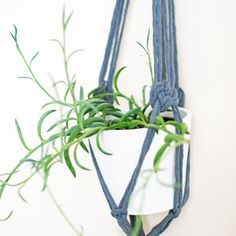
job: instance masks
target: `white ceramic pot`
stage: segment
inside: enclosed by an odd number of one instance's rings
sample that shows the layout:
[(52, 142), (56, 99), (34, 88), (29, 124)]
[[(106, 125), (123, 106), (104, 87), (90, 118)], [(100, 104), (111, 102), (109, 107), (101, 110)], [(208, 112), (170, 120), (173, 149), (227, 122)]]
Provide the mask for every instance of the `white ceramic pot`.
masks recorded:
[[(125, 130), (115, 130), (103, 132), (100, 137), (100, 141), (104, 149), (112, 153), (112, 155), (108, 156), (99, 151), (96, 146), (94, 138), (90, 139), (99, 165), (107, 185), (113, 197), (117, 204), (119, 203), (122, 197), (130, 179), (134, 169), (137, 164), (147, 129), (145, 128), (139, 128), (141, 129)], [(135, 188), (130, 200), (128, 211), (129, 215), (148, 215), (158, 213), (169, 210), (173, 208), (174, 186), (174, 168), (175, 154), (174, 150), (168, 153), (163, 159), (160, 166), (160, 169), (157, 174), (146, 171), (152, 169), (154, 156), (159, 148), (163, 143), (166, 133), (160, 131), (154, 138), (151, 146), (146, 156)], [(189, 111), (181, 108), (180, 109), (184, 124), (187, 124), (189, 131), (191, 124), (191, 115)], [(186, 162), (189, 145), (184, 144), (183, 185), (185, 184), (185, 176)], [(162, 116), (169, 117), (173, 117), (172, 112), (166, 112), (161, 114)], [(170, 127), (174, 131), (174, 128)]]

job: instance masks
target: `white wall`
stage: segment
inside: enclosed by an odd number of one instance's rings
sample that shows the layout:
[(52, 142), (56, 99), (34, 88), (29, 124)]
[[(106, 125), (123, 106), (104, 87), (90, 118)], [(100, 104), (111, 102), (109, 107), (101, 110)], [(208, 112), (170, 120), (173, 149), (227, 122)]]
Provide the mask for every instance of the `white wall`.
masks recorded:
[[(163, 235), (170, 236), (194, 236), (200, 235), (231, 236), (236, 235), (235, 219), (236, 215), (236, 185), (235, 136), (236, 94), (235, 90), (236, 84), (235, 59), (236, 52), (235, 1), (231, 0), (184, 0), (176, 2), (179, 47), (181, 83), (186, 92), (187, 98), (187, 106), (193, 112), (192, 143), (192, 150), (191, 197), (181, 215), (169, 228)], [(1, 109), (0, 122), (1, 140), (0, 173), (7, 171), (23, 156), (24, 152), (18, 140), (14, 125), (14, 118), (18, 118), (24, 128), (25, 135), (30, 143), (35, 144), (37, 140), (35, 133), (37, 119), (41, 113), (40, 108), (45, 98), (30, 81), (20, 81), (15, 78), (25, 73), (25, 69), (19, 58), (9, 34), (13, 23), (19, 27), (19, 38), (29, 58), (37, 49), (41, 51), (39, 59), (34, 65), (43, 83), (50, 84), (47, 75), (49, 71), (57, 78), (62, 78), (61, 62), (57, 48), (47, 39), (60, 37), (60, 19), (63, 2), (67, 3), (69, 9), (75, 8), (75, 13), (70, 30), (71, 47), (77, 47), (85, 49), (73, 62), (73, 67), (79, 75), (79, 82), (87, 88), (91, 88), (96, 85), (108, 31), (114, 0), (84, 1), (66, 0), (42, 1), (30, 0), (9, 0), (1, 1), (0, 16), (0, 101)], [(65, 166), (57, 169), (52, 177), (52, 187), (60, 203), (73, 222), (84, 226), (84, 236), (100, 235), (113, 236), (122, 235), (114, 220), (110, 218), (108, 208), (96, 181), (94, 174), (81, 172), (76, 180), (72, 179)], [(1, 235), (6, 236), (20, 235), (29, 236), (49, 235), (68, 236), (75, 235), (62, 219), (46, 193), (40, 193), (40, 187), (35, 187), (36, 179), (30, 187), (34, 190), (29, 193), (28, 188), (24, 192), (30, 204), (25, 204), (20, 201), (13, 190), (9, 190), (0, 204), (0, 218), (7, 214), (9, 210), (14, 209), (15, 213), (9, 221), (0, 223)], [(144, 58), (140, 56), (141, 53), (134, 40), (144, 41), (148, 29), (151, 25), (151, 0), (133, 0), (128, 18), (128, 23), (120, 61), (120, 65), (128, 65), (127, 80), (123, 81), (122, 87), (128, 92), (138, 94), (142, 85), (146, 81), (147, 71)], [(56, 173), (61, 175), (58, 179)]]

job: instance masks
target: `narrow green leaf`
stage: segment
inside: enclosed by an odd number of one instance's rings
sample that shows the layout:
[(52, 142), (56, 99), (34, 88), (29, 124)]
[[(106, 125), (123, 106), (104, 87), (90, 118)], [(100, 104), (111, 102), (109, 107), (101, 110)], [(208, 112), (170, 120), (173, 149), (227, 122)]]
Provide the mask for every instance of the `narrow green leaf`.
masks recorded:
[(146, 48), (142, 45), (143, 44), (137, 41), (136, 42), (143, 50), (147, 55), (148, 53), (148, 52)]
[(105, 123), (101, 122), (93, 122), (89, 127), (89, 128), (102, 127), (107, 127), (107, 125)]
[[(42, 161), (41, 165), (44, 173), (43, 178), (43, 186), (41, 191), (43, 192), (47, 188), (47, 184), (49, 175), (50, 169), (51, 168), (53, 164), (50, 164), (53, 162), (54, 158), (53, 159), (52, 155), (47, 154), (41, 161)], [(55, 165), (55, 162), (54, 163)]]
[(66, 132), (65, 130), (65, 136), (69, 136), (73, 130), (75, 128), (79, 126), (77, 125), (75, 125), (69, 128), (65, 128)]
[(16, 44), (17, 44), (17, 36), (18, 32), (17, 27), (13, 24), (14, 29), (14, 33), (10, 32), (10, 33)]
[(119, 118), (117, 119), (118, 118), (110, 120), (110, 124), (108, 125), (112, 125), (115, 124), (120, 123), (120, 119)]
[(96, 110), (91, 112), (90, 115), (90, 117), (94, 117), (97, 113), (101, 111), (102, 113), (105, 109), (109, 109), (107, 108), (114, 110), (112, 111), (116, 111), (116, 110), (112, 104), (104, 102), (104, 103), (99, 104), (96, 108)]
[(24, 187), (26, 183), (24, 183), (18, 190), (18, 194), (19, 196), (22, 200), (23, 201), (26, 203), (28, 203), (28, 202), (24, 196), (23, 196), (22, 192), (21, 192)]
[(65, 17), (64, 20), (64, 29), (66, 29), (70, 20), (72, 16), (74, 11), (71, 11), (71, 12), (65, 21)]
[(181, 123), (181, 134), (189, 134), (188, 128), (186, 124), (185, 123)]
[(79, 126), (75, 126), (70, 133), (70, 134), (68, 142), (73, 142), (81, 132), (82, 131), (80, 127)]
[(16, 171), (11, 173), (6, 173), (0, 174), (0, 177), (5, 176), (9, 176), (10, 174), (14, 174), (19, 172), (19, 170)]
[(112, 153), (108, 152), (102, 148), (101, 144), (100, 143), (100, 136), (101, 132), (105, 131), (103, 129), (99, 131), (96, 136), (96, 144), (99, 150), (106, 155), (112, 155)]
[(168, 134), (167, 136), (166, 134), (165, 140), (164, 138), (165, 143), (169, 145), (173, 142), (180, 142), (178, 141), (182, 142), (183, 140), (183, 139), (180, 135), (176, 134)]
[(106, 123), (106, 120), (104, 118), (100, 117), (90, 117), (84, 121), (84, 127), (86, 128), (91, 126), (89, 125), (91, 125), (95, 122), (99, 122)]
[(46, 112), (40, 117), (37, 128), (38, 134), (39, 137), (42, 142), (44, 140), (42, 136), (42, 125), (46, 117), (50, 115), (52, 113), (56, 111), (57, 110), (50, 110)]
[(76, 82), (77, 81), (71, 81), (70, 85), (69, 83), (65, 93), (64, 98), (64, 102), (68, 101), (67, 100), (67, 97), (70, 91), (74, 91), (75, 86)]
[(0, 221), (6, 221), (12, 216), (13, 212), (14, 211), (11, 211), (8, 216), (2, 219), (0, 219)]
[(63, 137), (67, 135), (65, 131), (60, 131), (62, 132), (59, 132), (50, 136), (48, 140), (51, 141), (53, 141), (61, 137)]
[(89, 99), (93, 97), (94, 95), (99, 94), (104, 92), (104, 87), (102, 86), (98, 86), (98, 87), (92, 90), (88, 93), (88, 97)]
[(78, 153), (78, 148), (80, 144), (81, 143), (77, 143), (74, 149), (74, 153), (73, 151), (74, 156), (74, 160), (75, 162), (78, 166), (80, 168), (86, 171), (91, 171), (91, 170), (81, 164), (79, 161), (77, 153)]
[(141, 127), (144, 126), (143, 122), (139, 120), (134, 120), (130, 122), (129, 123), (128, 128), (131, 129), (137, 128), (141, 126)]
[[(52, 86), (55, 87), (60, 84), (67, 85), (65, 81), (63, 80), (58, 80), (60, 81), (55, 81), (57, 82), (51, 81), (53, 82)], [(52, 76), (50, 75), (49, 75), (52, 79), (53, 80)]]
[(86, 110), (87, 112), (89, 108), (87, 107), (83, 107), (79, 112), (78, 116), (79, 126), (81, 129), (84, 129), (84, 116), (86, 112)]
[(83, 101), (84, 99), (84, 90), (82, 86), (80, 86), (80, 101)]
[(120, 92), (118, 86), (118, 80), (121, 73), (125, 68), (126, 70), (126, 67), (121, 67), (123, 68), (119, 69), (117, 73), (115, 74), (113, 83), (114, 85), (115, 90), (118, 92)]
[(28, 79), (34, 81), (36, 81), (32, 78), (27, 76), (19, 76), (16, 78), (21, 79)]
[(66, 163), (67, 166), (71, 172), (74, 177), (76, 177), (76, 172), (73, 166), (70, 158), (69, 151), (67, 148), (63, 153), (64, 155), (64, 159)]
[(77, 119), (76, 118), (72, 118), (68, 117), (70, 118), (65, 118), (56, 122), (52, 125), (51, 125), (47, 131), (48, 133), (50, 131), (59, 125), (66, 122), (68, 123), (70, 121), (77, 121)]
[(84, 51), (82, 49), (78, 49), (76, 50), (75, 50), (68, 55), (67, 59), (67, 63), (68, 63), (72, 56), (73, 56), (79, 52)]
[(134, 104), (130, 101), (127, 103), (129, 104), (129, 108), (130, 110), (134, 109)]
[(103, 100), (103, 102), (105, 102), (107, 97), (114, 97), (115, 100), (115, 97), (118, 97), (118, 93), (117, 92), (107, 93), (103, 92), (105, 91), (100, 91), (102, 92), (93, 95), (93, 98), (99, 98)]
[(49, 169), (45, 169), (44, 171), (43, 184), (42, 191), (41, 189), (42, 192), (46, 190), (48, 181), (49, 173)]
[(39, 163), (37, 162), (39, 161), (37, 161), (33, 159), (25, 159), (27, 160), (23, 160), (22, 163), (27, 163), (25, 162), (30, 163), (34, 165)]
[(93, 111), (96, 113), (98, 112), (98, 111), (95, 105), (94, 105), (90, 102), (89, 101), (85, 101), (83, 104), (83, 106), (81, 106), (81, 108), (79, 112), (78, 117), (79, 124), (81, 129), (84, 129), (84, 117), (88, 112)]
[(146, 47), (149, 55), (149, 49), (150, 35), (150, 29), (148, 29), (148, 32), (146, 42)]
[(32, 149), (28, 147), (28, 146), (25, 142), (23, 136), (20, 126), (17, 120), (15, 118), (15, 123), (18, 135), (21, 142), (25, 149), (28, 149), (26, 150), (31, 151)]
[(160, 125), (164, 125), (165, 123), (164, 119), (162, 118), (164, 117), (159, 116), (157, 118), (156, 116), (156, 120), (155, 118), (157, 124)]
[[(66, 118), (70, 118), (71, 113), (75, 110), (73, 109), (72, 109), (68, 111)], [(69, 129), (69, 121), (66, 121), (66, 128)]]
[(169, 134), (167, 135), (166, 135), (164, 140), (167, 145), (170, 146), (172, 142), (176, 141), (175, 135)]
[(10, 34), (11, 36), (15, 42), (16, 44), (16, 39), (11, 31)]
[(140, 118), (143, 122), (147, 123), (147, 121), (143, 111), (139, 109), (138, 112), (138, 114)]
[(71, 104), (59, 101), (52, 101), (54, 102), (49, 102), (43, 105), (42, 108), (44, 108), (50, 105), (59, 105), (67, 107), (73, 108), (73, 104)]
[(166, 144), (162, 144), (164, 145), (160, 147), (162, 148), (160, 148), (155, 156), (153, 164), (153, 169), (156, 174), (159, 169), (160, 161), (164, 153), (168, 147), (168, 144), (164, 143)]
[(181, 131), (182, 131), (182, 127), (181, 123), (178, 122), (174, 120), (169, 120), (171, 121), (167, 121), (165, 124), (167, 125), (171, 125), (175, 127), (175, 128), (180, 130)]
[(146, 106), (147, 105), (146, 98), (146, 91), (147, 85), (145, 85), (144, 87), (143, 85), (142, 92), (142, 98), (143, 106)]
[(119, 105), (120, 105), (117, 94), (118, 93), (114, 93), (114, 100), (118, 106)]
[(85, 152), (89, 153), (89, 151), (87, 147), (83, 141), (82, 141), (79, 143), (81, 147), (82, 147)]
[[(113, 116), (120, 118), (123, 116), (123, 113), (122, 112), (116, 111), (116, 112), (110, 112), (109, 114), (106, 114), (106, 115), (110, 115)], [(105, 114), (104, 115), (105, 115)]]
[(131, 95), (130, 100), (133, 104), (135, 107), (137, 103), (133, 95)]
[(92, 98), (88, 100), (86, 100), (82, 103), (85, 104), (87, 103), (90, 104), (98, 104), (106, 102), (105, 101), (105, 100), (97, 98)]
[(121, 118), (121, 122), (125, 121), (128, 117), (129, 119), (129, 116), (131, 116), (138, 112), (140, 110), (137, 108), (135, 108), (131, 110), (124, 114)]
[(58, 44), (62, 50), (63, 52), (64, 50), (64, 48), (62, 43), (57, 39), (51, 39), (50, 41), (58, 43)]
[(98, 131), (102, 129), (104, 127), (96, 127), (94, 128), (89, 130), (84, 133), (85, 138), (87, 138), (95, 135)]
[(130, 122), (118, 122), (120, 123), (110, 125), (109, 129), (123, 129), (128, 127)]
[(37, 52), (32, 58), (30, 61), (29, 66), (30, 68), (32, 64), (32, 63), (37, 56), (38, 56), (39, 52)]

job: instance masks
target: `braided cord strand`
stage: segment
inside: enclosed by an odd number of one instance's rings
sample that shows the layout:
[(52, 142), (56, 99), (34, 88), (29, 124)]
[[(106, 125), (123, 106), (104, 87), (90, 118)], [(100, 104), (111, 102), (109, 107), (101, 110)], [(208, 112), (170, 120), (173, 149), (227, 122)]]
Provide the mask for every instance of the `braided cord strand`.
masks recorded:
[[(154, 69), (155, 81), (150, 92), (150, 104), (153, 108), (150, 123), (153, 123), (156, 117), (162, 112), (171, 107), (176, 121), (182, 122), (182, 118), (179, 109), (178, 104), (183, 105), (184, 99), (184, 92), (179, 88), (178, 75), (177, 46), (176, 39), (174, 0), (153, 0), (152, 8), (153, 14), (153, 27)], [(117, 221), (119, 225), (127, 236), (131, 236), (134, 226), (135, 216), (130, 216), (130, 221), (128, 221), (128, 214), (127, 212), (129, 200), (134, 189), (143, 163), (147, 153), (152, 143), (155, 133), (154, 129), (148, 128), (142, 147), (139, 160), (121, 200), (117, 206), (107, 186), (100, 169), (90, 142), (89, 145), (92, 158), (102, 188), (111, 210), (111, 214)], [(100, 86), (104, 86), (105, 91), (112, 92), (112, 84), (119, 52), (126, 18), (129, 4), (129, 0), (117, 0), (115, 6), (109, 35), (99, 79)], [(190, 165), (189, 154), (187, 161), (185, 187), (184, 192), (182, 188), (183, 150), (183, 146), (176, 148), (175, 159), (175, 182), (180, 184), (181, 188), (175, 188), (174, 197), (173, 208), (161, 222), (151, 230), (148, 236), (157, 236), (164, 232), (174, 218), (175, 219), (180, 214), (182, 206), (187, 202), (189, 194), (189, 179)], [(139, 236), (145, 236), (142, 226)], [(108, 75), (108, 81), (104, 80), (107, 73)]]
[[(151, 104), (155, 107), (155, 100), (158, 96), (159, 91), (157, 91), (157, 87), (166, 86), (165, 93), (167, 94), (171, 93), (166, 90), (167, 88), (174, 91), (170, 98), (166, 99), (171, 105), (175, 120), (181, 122), (182, 122), (182, 118), (177, 104), (184, 105), (184, 95), (183, 90), (179, 89), (178, 74), (177, 49), (175, 20), (174, 0), (167, 0), (168, 4), (166, 9), (166, 0), (153, 0), (153, 12), (154, 44), (154, 48), (158, 48), (158, 42), (156, 39), (159, 37), (165, 38), (167, 46), (164, 47), (167, 60), (166, 71), (168, 82), (164, 80), (160, 81), (157, 73), (156, 76), (156, 82), (152, 88), (151, 93)], [(183, 146), (179, 146), (181, 147), (176, 148), (175, 159), (175, 182), (180, 184), (181, 188), (175, 188), (174, 194), (174, 198), (173, 209), (169, 211), (166, 217), (156, 226), (152, 229), (148, 236), (157, 236), (164, 232), (169, 225), (172, 221), (174, 219), (179, 216), (180, 213), (183, 206), (187, 201), (189, 196), (189, 184), (190, 162), (189, 154), (188, 152), (186, 171), (186, 178), (184, 194), (182, 189), (183, 153)], [(157, 24), (162, 24), (166, 24), (163, 28), (169, 32), (164, 31), (164, 35), (161, 36), (162, 32), (155, 30)], [(158, 20), (159, 16), (157, 15), (160, 11), (159, 7), (161, 7), (162, 16), (166, 19), (162, 22)], [(178, 93), (178, 104), (169, 101), (174, 98)], [(158, 56), (155, 57), (155, 49), (154, 51), (154, 63), (156, 64), (155, 58), (160, 60)], [(157, 25), (157, 29), (159, 28)]]
[(95, 155), (91, 144), (89, 140), (89, 145), (90, 151), (92, 158), (97, 174), (99, 180), (103, 191), (108, 203), (111, 210), (111, 215), (115, 218), (116, 218), (119, 225), (122, 229), (127, 235), (131, 235), (132, 231), (132, 228), (130, 224), (127, 219), (127, 210), (119, 208), (115, 202), (107, 186), (100, 169), (95, 156)]
[(115, 41), (113, 53), (110, 65), (110, 69), (108, 77), (107, 86), (107, 92), (113, 92), (113, 80), (115, 73), (117, 63), (122, 39), (125, 26), (125, 22), (128, 11), (130, 0), (126, 0), (124, 3), (123, 7), (123, 11), (120, 17), (120, 26), (116, 33)]
[(114, 8), (112, 20), (111, 22), (109, 34), (105, 50), (105, 52), (99, 76), (99, 85), (104, 85), (105, 79), (106, 73), (107, 75), (108, 66), (112, 53), (114, 42), (114, 38), (116, 34), (117, 28), (117, 24), (119, 11), (121, 6), (122, 2), (117, 0)]
[[(108, 38), (104, 56), (102, 66), (100, 71), (99, 80), (99, 85), (103, 87), (104, 92), (112, 92), (113, 90), (113, 79), (115, 72), (116, 67), (120, 49), (123, 33), (130, 0), (116, 0), (116, 2), (111, 23), (110, 30)], [(111, 97), (107, 99), (112, 103), (113, 101)], [(106, 81), (106, 76), (108, 77)]]
[(170, 39), (172, 43), (171, 52), (173, 55), (171, 63), (175, 71), (175, 88), (177, 89), (179, 98), (179, 105), (180, 107), (184, 107), (185, 103), (185, 94), (182, 88), (179, 87), (179, 76), (178, 57), (177, 39), (176, 30), (176, 26), (175, 11), (175, 7), (174, 0), (169, 0), (169, 7), (170, 23), (170, 29), (169, 27), (170, 33)]

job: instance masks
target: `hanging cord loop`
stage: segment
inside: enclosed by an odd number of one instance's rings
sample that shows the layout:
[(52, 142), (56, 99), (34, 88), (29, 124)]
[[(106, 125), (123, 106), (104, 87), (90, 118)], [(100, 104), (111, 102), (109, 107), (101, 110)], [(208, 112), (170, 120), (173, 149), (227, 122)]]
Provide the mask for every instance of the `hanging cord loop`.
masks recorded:
[[(98, 92), (104, 93), (108, 92), (109, 93), (113, 92), (113, 80), (115, 73), (118, 58), (124, 29), (125, 23), (126, 18), (130, 1), (131, 0), (116, 0), (116, 2), (111, 23), (110, 30), (106, 47), (103, 61), (99, 77), (99, 85), (101, 88)], [(113, 98), (111, 97), (107, 97), (106, 100), (107, 100), (111, 103), (113, 103)]]
[[(152, 8), (153, 14), (153, 38), (154, 70), (155, 80), (150, 92), (150, 104), (153, 108), (150, 120), (150, 124), (154, 122), (156, 117), (171, 107), (173, 112), (174, 118), (177, 122), (182, 122), (182, 118), (178, 107), (184, 105), (185, 98), (183, 90), (179, 86), (177, 51), (175, 19), (174, 0), (153, 0)], [(136, 168), (134, 170), (131, 178), (119, 204), (116, 203), (111, 194), (104, 179), (96, 159), (92, 146), (89, 141), (90, 153), (103, 191), (111, 210), (111, 214), (117, 221), (119, 225), (127, 236), (131, 236), (134, 226), (135, 216), (130, 216), (130, 222), (128, 219), (128, 204), (132, 193), (136, 185), (137, 180), (147, 153), (152, 143), (155, 133), (155, 129), (148, 128), (144, 141)], [(99, 80), (100, 92), (113, 92), (112, 86), (124, 28), (126, 18), (129, 4), (129, 0), (116, 0), (111, 26), (102, 66), (100, 73)], [(188, 200), (189, 195), (190, 151), (188, 154), (186, 170), (185, 188), (183, 189), (182, 183), (183, 173), (183, 145), (175, 149), (175, 174), (174, 172), (175, 182), (181, 187), (175, 188), (174, 195), (173, 209), (171, 209), (165, 218), (146, 235), (151, 236), (158, 236), (168, 227), (172, 220), (179, 216), (182, 208)], [(141, 224), (140, 236), (145, 236), (143, 229)], [(112, 104), (113, 100), (111, 97), (107, 99)]]
[(150, 94), (150, 104), (154, 109), (154, 106), (158, 106), (160, 110), (160, 112), (164, 112), (165, 111), (170, 107), (174, 105), (177, 106), (179, 102), (177, 90), (171, 86), (171, 84), (166, 80), (163, 81), (154, 83), (151, 89)]
[(111, 210), (111, 214), (114, 218), (118, 219), (119, 217), (121, 219), (125, 217), (126, 219), (128, 214), (127, 211), (127, 210), (120, 208), (116, 208)]

